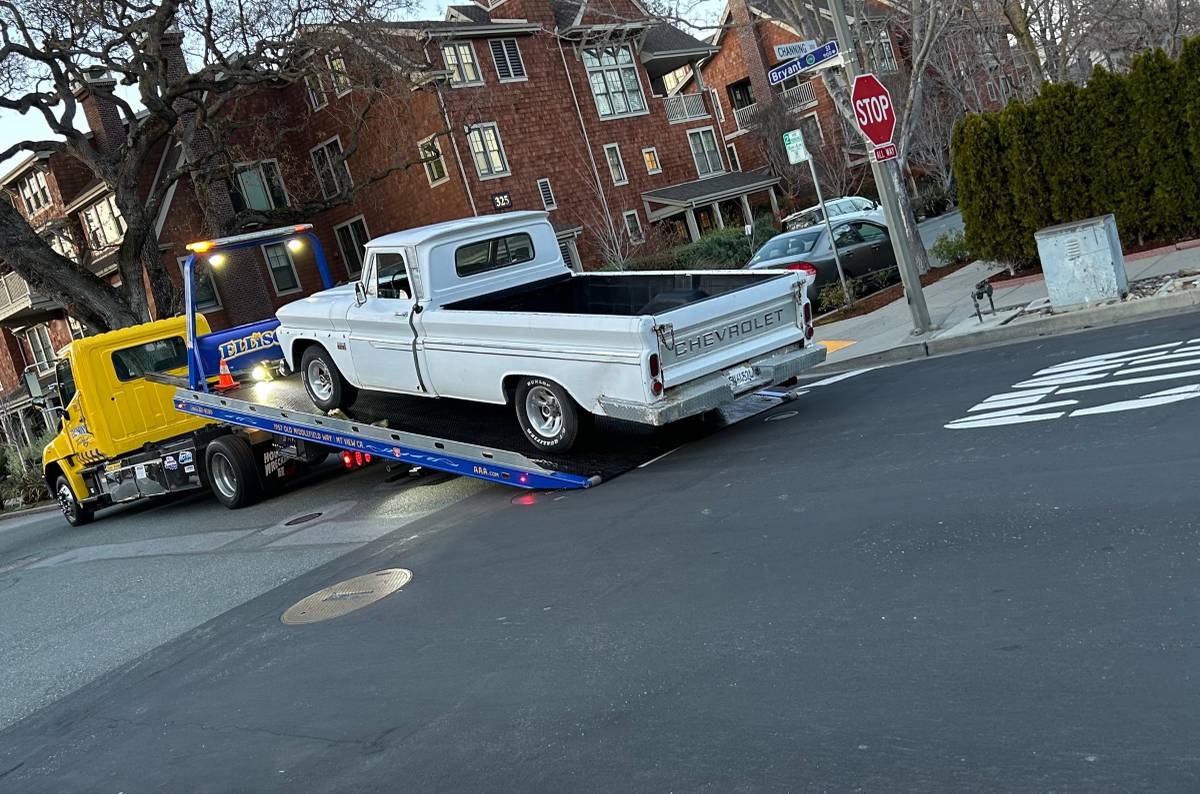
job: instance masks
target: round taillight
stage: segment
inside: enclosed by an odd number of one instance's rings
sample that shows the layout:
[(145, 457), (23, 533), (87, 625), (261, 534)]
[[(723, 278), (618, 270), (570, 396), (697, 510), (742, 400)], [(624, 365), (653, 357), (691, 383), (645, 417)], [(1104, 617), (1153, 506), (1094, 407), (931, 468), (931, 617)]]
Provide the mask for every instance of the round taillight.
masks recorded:
[(343, 451), (341, 454), (341, 458), (344, 466), (347, 468), (351, 468), (353, 464), (353, 459), (351, 453), (347, 451)]
[(652, 384), (652, 390), (653, 394), (658, 395), (662, 394), (663, 388), (663, 384), (659, 381), (654, 381)]
[(811, 340), (814, 335), (814, 327), (810, 325), (806, 327), (805, 333), (806, 339)]
[(657, 354), (651, 354), (649, 357), (649, 370), (651, 378), (657, 378), (660, 372), (660, 362)]
[(371, 463), (372, 458), (370, 454), (368, 453), (364, 453), (363, 456), (364, 462), (367, 464)]
[(355, 465), (359, 466), (363, 466), (363, 454), (359, 451), (355, 451), (354, 456), (355, 461)]

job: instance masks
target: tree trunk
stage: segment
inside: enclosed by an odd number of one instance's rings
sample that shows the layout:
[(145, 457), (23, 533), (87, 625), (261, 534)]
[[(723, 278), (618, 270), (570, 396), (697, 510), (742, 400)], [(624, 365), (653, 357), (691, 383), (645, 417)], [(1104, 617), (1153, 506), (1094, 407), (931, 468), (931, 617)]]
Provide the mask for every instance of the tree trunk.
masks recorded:
[(1035, 83), (1037, 87), (1046, 82), (1046, 78), (1035, 41), (1028, 25), (1028, 18), (1021, 0), (1003, 0), (1003, 11), (1027, 63)]
[(0, 250), (5, 252), (5, 264), (26, 281), (31, 290), (58, 301), (65, 307), (71, 307), (71, 314), (93, 329), (105, 331), (137, 323), (141, 320), (140, 314), (124, 300), (120, 291), (85, 268), (60, 255), (35, 233), (15, 207), (0, 200)]

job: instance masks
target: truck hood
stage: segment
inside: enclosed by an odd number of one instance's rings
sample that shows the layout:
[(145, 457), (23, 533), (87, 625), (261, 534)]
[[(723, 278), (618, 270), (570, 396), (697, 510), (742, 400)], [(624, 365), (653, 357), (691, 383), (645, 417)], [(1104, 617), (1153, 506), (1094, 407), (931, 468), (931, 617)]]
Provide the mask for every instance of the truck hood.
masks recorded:
[(354, 282), (318, 292), (309, 296), (285, 305), (276, 311), (276, 315), (283, 327), (295, 329), (306, 328), (322, 330), (339, 327), (344, 323), (347, 310), (355, 301)]

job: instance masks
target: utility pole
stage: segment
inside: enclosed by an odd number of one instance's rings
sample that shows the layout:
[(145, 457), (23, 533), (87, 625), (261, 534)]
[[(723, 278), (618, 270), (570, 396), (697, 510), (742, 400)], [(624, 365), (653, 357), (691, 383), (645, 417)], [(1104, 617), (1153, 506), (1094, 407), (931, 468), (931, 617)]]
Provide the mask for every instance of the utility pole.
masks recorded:
[[(871, 167), (882, 205), (891, 241), (913, 322), (913, 334), (922, 334), (931, 330), (932, 326), (918, 272), (901, 230), (900, 207), (897, 192), (899, 166), (897, 161), (875, 162), (872, 157)], [(829, 7), (839, 48), (843, 55), (844, 65), (851, 85), (860, 72), (857, 55), (852, 46), (853, 40), (842, 0), (828, 0)]]

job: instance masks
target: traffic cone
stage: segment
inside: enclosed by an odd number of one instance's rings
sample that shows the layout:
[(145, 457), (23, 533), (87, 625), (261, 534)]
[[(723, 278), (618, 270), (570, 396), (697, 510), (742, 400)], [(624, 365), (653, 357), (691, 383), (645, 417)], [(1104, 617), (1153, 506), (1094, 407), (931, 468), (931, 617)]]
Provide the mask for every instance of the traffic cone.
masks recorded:
[(237, 388), (241, 385), (232, 375), (225, 359), (221, 358), (220, 362), (218, 383), (215, 388), (219, 391), (223, 391)]

